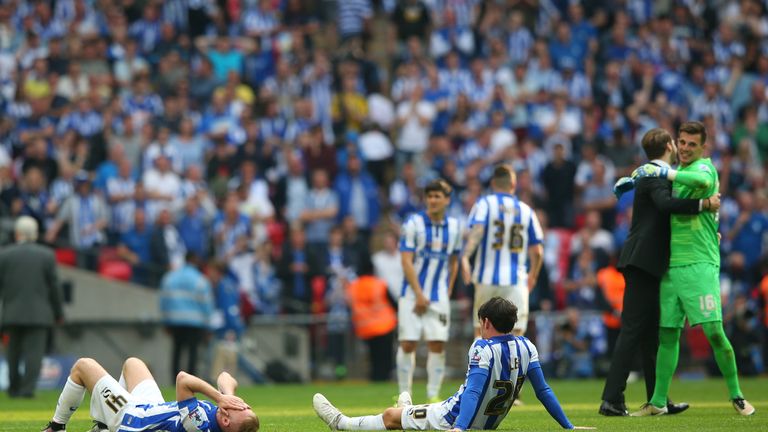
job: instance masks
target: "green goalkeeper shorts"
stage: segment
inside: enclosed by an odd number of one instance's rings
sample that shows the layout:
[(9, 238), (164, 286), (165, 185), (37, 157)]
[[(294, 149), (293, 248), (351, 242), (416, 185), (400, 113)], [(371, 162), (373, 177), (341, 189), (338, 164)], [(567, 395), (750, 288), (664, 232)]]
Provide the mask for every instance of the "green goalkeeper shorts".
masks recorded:
[(707, 322), (722, 321), (722, 311), (720, 294), (719, 271), (719, 266), (709, 263), (699, 263), (690, 265), (677, 267), (671, 267), (662, 279), (660, 290), (660, 327), (683, 328), (686, 316), (691, 326)]

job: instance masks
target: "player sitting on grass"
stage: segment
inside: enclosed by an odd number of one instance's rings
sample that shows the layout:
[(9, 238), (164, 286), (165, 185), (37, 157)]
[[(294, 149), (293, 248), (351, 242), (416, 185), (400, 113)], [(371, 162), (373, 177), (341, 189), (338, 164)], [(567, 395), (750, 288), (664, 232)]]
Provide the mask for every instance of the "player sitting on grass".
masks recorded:
[[(176, 378), (176, 401), (165, 402), (158, 386), (144, 362), (136, 358), (130, 358), (125, 361), (119, 383), (98, 363), (91, 358), (80, 358), (73, 367), (59, 399), (51, 422), (44, 428), (43, 432), (64, 431), (67, 423), (81, 403), (87, 390), (91, 393), (90, 414), (96, 422), (93, 431), (127, 432), (152, 431), (183, 432), (254, 432), (259, 429), (259, 418), (242, 399), (234, 395), (238, 382), (226, 372), (220, 374), (217, 380), (218, 390), (199, 378), (181, 371)], [(216, 404), (196, 399), (195, 393), (200, 393), (213, 400)]]
[(504, 418), (518, 395), (526, 377), (530, 379), (538, 398), (553, 418), (565, 429), (593, 429), (573, 426), (563, 411), (555, 395), (546, 382), (542, 373), (536, 348), (527, 338), (509, 335), (517, 320), (517, 308), (509, 301), (500, 297), (493, 297), (479, 308), (478, 315), (482, 339), (476, 340), (469, 351), (469, 364), (465, 382), (453, 396), (443, 402), (414, 406), (408, 393), (403, 391), (398, 400), (398, 407), (386, 409), (383, 414), (351, 418), (344, 415), (321, 394), (314, 394), (313, 405), (318, 416), (333, 430), (439, 430), (462, 431), (470, 429), (496, 429)]

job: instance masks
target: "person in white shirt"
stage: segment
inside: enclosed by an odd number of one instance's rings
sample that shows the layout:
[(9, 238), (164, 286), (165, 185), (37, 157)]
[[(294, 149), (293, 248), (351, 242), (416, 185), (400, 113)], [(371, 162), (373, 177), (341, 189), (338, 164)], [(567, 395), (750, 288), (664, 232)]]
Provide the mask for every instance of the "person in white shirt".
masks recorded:
[(383, 244), (383, 248), (371, 256), (375, 271), (375, 275), (383, 280), (387, 283), (388, 290), (393, 299), (399, 298), (401, 293), (402, 283), (404, 277), (400, 254), (398, 250), (398, 240), (397, 235), (393, 232), (389, 231), (384, 234)]
[(181, 191), (181, 181), (178, 175), (171, 170), (169, 159), (162, 154), (157, 156), (154, 162), (155, 168), (146, 171), (142, 177), (142, 181), (149, 200), (147, 204), (147, 216), (149, 220), (155, 220), (161, 208), (171, 205), (174, 200), (178, 197)]
[(419, 84), (414, 87), (410, 99), (399, 104), (397, 110), (397, 124), (401, 129), (397, 145), (398, 150), (406, 154), (409, 160), (414, 155), (424, 152), (427, 148), (433, 121), (436, 115), (436, 107), (430, 102), (423, 100), (423, 87)]

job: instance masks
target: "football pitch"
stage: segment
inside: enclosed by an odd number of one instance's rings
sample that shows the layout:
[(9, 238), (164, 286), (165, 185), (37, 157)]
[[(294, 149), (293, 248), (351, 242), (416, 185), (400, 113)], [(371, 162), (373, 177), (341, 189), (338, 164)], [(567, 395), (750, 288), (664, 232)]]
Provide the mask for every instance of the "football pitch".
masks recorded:
[[(636, 432), (647, 431), (727, 431), (731, 432), (768, 431), (768, 378), (742, 379), (742, 390), (758, 411), (751, 418), (739, 417), (728, 401), (724, 381), (716, 379), (689, 381), (674, 380), (671, 392), (676, 401), (687, 401), (693, 406), (681, 415), (643, 418), (606, 418), (597, 414), (603, 381), (554, 381), (550, 382), (570, 419), (575, 425), (594, 426), (599, 430)], [(262, 431), (324, 431), (328, 429), (315, 415), (311, 405), (312, 394), (322, 392), (347, 415), (362, 415), (376, 412), (393, 403), (392, 399), (397, 393), (396, 384), (340, 383), (317, 383), (309, 385), (289, 385), (242, 387), (238, 392), (249, 402), (260, 417)], [(0, 394), (0, 431), (39, 431), (52, 416), (58, 395), (56, 391), (40, 392), (35, 400), (8, 399), (5, 393)], [(537, 401), (527, 384), (522, 393), (525, 405), (512, 408), (499, 430), (510, 431), (551, 431), (562, 430)], [(68, 432), (86, 432), (92, 424), (88, 417), (87, 399), (68, 426)], [(637, 409), (642, 401), (644, 392), (641, 382), (630, 384), (627, 394), (630, 410)], [(414, 384), (414, 403), (424, 400), (424, 381)], [(452, 380), (443, 386), (444, 393), (452, 392), (460, 383)], [(163, 388), (167, 400), (173, 399), (173, 388)]]

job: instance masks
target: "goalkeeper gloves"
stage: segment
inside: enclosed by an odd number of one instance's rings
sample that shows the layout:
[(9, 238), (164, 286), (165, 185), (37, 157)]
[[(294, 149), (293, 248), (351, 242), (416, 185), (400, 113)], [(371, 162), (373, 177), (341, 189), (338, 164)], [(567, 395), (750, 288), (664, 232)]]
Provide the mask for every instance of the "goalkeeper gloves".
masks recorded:
[(649, 163), (639, 167), (633, 171), (631, 177), (636, 180), (637, 178), (651, 177), (667, 179), (669, 172), (669, 168), (657, 166)]
[(621, 177), (615, 184), (613, 188), (613, 192), (618, 200), (623, 194), (630, 191), (634, 189), (635, 183), (635, 179), (628, 177)]

